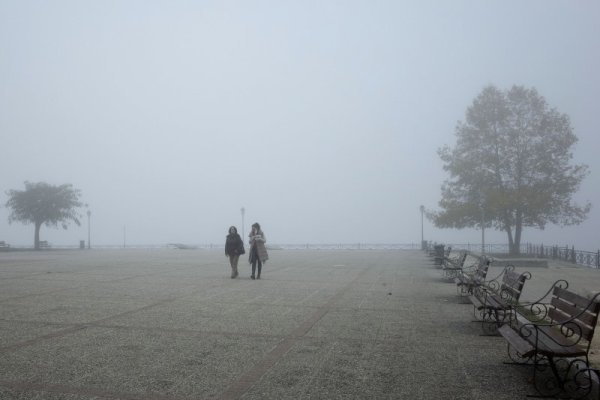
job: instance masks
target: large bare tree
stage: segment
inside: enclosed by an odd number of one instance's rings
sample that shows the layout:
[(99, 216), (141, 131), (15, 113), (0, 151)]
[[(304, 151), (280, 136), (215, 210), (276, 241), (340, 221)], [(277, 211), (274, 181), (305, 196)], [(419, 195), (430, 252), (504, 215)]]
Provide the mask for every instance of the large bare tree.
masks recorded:
[(450, 177), (442, 184), (442, 196), (439, 204), (441, 211), (428, 213), (437, 227), (457, 228), (489, 226), (507, 233), (510, 253), (519, 254), (523, 227), (533, 227), (544, 229), (547, 224), (571, 225), (581, 223), (586, 217), (591, 207), (589, 203), (578, 205), (571, 198), (588, 172), (587, 166), (572, 164), (572, 146), (578, 141), (572, 129), (568, 116), (549, 107), (545, 99), (533, 88), (514, 86), (508, 90), (502, 91), (493, 86), (487, 86), (474, 100), (472, 105), (467, 109), (465, 121), (456, 125), (456, 145), (452, 148), (444, 145), (438, 152)]

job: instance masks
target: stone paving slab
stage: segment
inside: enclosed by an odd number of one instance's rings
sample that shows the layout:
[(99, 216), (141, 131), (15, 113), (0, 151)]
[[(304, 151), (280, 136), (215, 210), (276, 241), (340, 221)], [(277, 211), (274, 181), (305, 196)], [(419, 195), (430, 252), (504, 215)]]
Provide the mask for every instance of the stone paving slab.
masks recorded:
[[(480, 336), (480, 326), (470, 322), (473, 309), (458, 298), (455, 285), (441, 280), (441, 274), (420, 251), (339, 250), (333, 251), (272, 251), (261, 280), (249, 280), (250, 269), (245, 260), (240, 260), (240, 279), (230, 279), (227, 260), (220, 251), (192, 250), (93, 250), (0, 253), (0, 399), (65, 399), (72, 400), (135, 399), (165, 400), (206, 399), (515, 399), (533, 391), (526, 370), (506, 364), (506, 346), (502, 338)], [(600, 290), (600, 271), (550, 263), (549, 268), (534, 270), (522, 296), (531, 300), (544, 293), (556, 279), (568, 279), (572, 289), (582, 292)], [(501, 269), (493, 266), (489, 274)]]

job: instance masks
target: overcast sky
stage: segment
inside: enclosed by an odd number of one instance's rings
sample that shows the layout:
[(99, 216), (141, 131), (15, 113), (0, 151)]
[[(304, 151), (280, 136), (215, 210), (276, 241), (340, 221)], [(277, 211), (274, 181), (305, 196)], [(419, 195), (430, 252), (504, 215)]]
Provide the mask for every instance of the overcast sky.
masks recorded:
[[(523, 241), (569, 244), (588, 250), (599, 249), (600, 205), (600, 136), (598, 118), (600, 111), (600, 2), (596, 1), (190, 1), (0, 1), (0, 204), (5, 205), (7, 189), (24, 189), (23, 182), (73, 183), (90, 207), (93, 244), (122, 244), (124, 225), (130, 244), (221, 243), (230, 224), (241, 228), (241, 206), (246, 208), (246, 233), (251, 222), (260, 222), (270, 243), (418, 243), (421, 238), (420, 204), (435, 210), (445, 175), (436, 149), (455, 142), (454, 128), (479, 92), (489, 83), (505, 90), (514, 84), (535, 87), (551, 106), (569, 115), (579, 141), (574, 150), (575, 162), (589, 164), (591, 172), (575, 198), (580, 202), (591, 201), (594, 206), (587, 222), (577, 227), (525, 231)], [(0, 239), (18, 246), (33, 243), (33, 226), (7, 222), (8, 209), (0, 207)], [(72, 226), (67, 230), (42, 228), (41, 239), (66, 246), (87, 238), (87, 217), (80, 227)], [(477, 230), (438, 230), (425, 220), (425, 239), (449, 242), (480, 242)], [(488, 242), (505, 243), (505, 233), (488, 233)]]

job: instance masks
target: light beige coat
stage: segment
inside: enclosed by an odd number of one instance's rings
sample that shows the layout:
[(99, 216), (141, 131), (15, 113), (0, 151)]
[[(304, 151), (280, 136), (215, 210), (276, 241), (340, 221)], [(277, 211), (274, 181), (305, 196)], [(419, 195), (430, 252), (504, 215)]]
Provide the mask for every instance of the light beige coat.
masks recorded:
[[(259, 232), (252, 235), (252, 231), (249, 236), (250, 238), (249, 242), (251, 250), (253, 245), (257, 247), (257, 253), (261, 262), (264, 263), (269, 259), (267, 250), (265, 245), (266, 241), (266, 237), (261, 229)], [(250, 258), (252, 253), (250, 250)]]

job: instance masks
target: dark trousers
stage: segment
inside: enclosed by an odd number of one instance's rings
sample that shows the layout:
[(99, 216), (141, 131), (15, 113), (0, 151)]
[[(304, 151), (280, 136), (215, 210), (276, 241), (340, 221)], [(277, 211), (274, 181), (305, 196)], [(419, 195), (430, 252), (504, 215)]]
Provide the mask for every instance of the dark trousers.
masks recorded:
[(252, 267), (252, 277), (254, 277), (255, 275), (257, 265), (258, 267), (258, 274), (257, 276), (260, 277), (261, 273), (262, 266), (262, 262), (260, 259), (256, 245), (254, 245), (253, 247), (252, 245), (250, 252), (251, 256), (250, 259)]
[(261, 260), (257, 257), (252, 261), (252, 276), (255, 276), (256, 267), (258, 267), (258, 272), (257, 276), (260, 277), (261, 274), (262, 264)]

